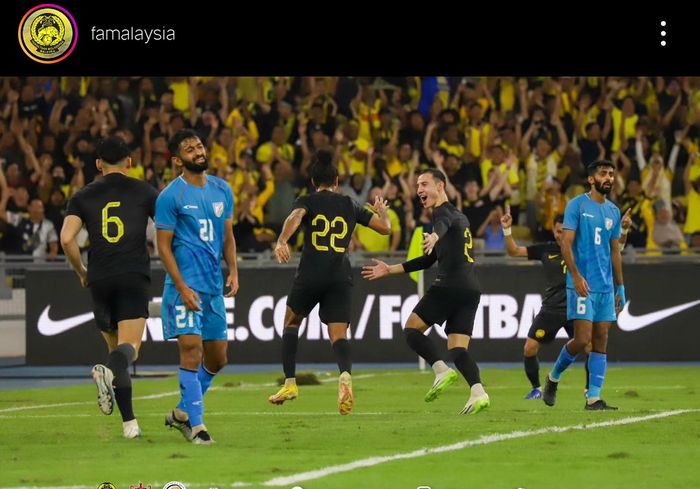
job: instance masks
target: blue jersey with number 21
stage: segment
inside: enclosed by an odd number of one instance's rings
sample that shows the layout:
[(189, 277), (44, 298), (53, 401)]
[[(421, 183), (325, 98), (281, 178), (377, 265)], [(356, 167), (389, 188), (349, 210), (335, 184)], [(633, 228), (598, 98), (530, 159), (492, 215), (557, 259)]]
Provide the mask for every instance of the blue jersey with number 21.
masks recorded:
[[(156, 202), (155, 220), (157, 229), (170, 230), (174, 232), (172, 248), (179, 270), (187, 286), (199, 292), (215, 295), (223, 293), (223, 282), (221, 274), (221, 262), (224, 239), (224, 221), (233, 217), (233, 196), (229, 185), (224, 180), (207, 174), (207, 184), (202, 187), (192, 185), (179, 176), (161, 192)], [(170, 275), (166, 274), (166, 284), (173, 284)]]

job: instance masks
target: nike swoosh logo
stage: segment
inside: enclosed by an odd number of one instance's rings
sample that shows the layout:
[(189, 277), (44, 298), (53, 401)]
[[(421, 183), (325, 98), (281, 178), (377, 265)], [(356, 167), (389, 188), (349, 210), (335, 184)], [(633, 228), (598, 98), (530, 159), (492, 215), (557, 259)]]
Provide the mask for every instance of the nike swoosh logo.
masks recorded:
[(185, 204), (184, 209), (198, 209), (198, 206), (194, 205), (186, 205)]
[(641, 329), (647, 326), (685, 310), (700, 304), (700, 300), (697, 300), (676, 306), (637, 316), (632, 315), (629, 311), (630, 301), (626, 303), (617, 320), (619, 328), (624, 331), (633, 331)]
[(548, 255), (548, 259), (553, 259), (559, 256), (558, 254), (553, 254), (555, 255)]
[(45, 336), (53, 336), (62, 333), (94, 319), (94, 313), (92, 312), (82, 314), (59, 320), (52, 320), (49, 316), (50, 305), (45, 307), (40, 316), (38, 322), (38, 329), (41, 334)]

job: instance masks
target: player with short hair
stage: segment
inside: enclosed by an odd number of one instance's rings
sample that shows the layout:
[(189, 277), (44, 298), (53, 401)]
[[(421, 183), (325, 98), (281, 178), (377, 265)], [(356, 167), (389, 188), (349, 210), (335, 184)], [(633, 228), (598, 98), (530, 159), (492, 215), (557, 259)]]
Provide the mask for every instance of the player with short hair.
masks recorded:
[(468, 351), (474, 320), (480, 299), (480, 287), (474, 266), (474, 260), (470, 253), (473, 241), (467, 217), (449, 202), (445, 191), (446, 177), (439, 169), (428, 169), (418, 177), (418, 194), (424, 207), (432, 210), (433, 233), (424, 233), (423, 248), (425, 254), (407, 262), (390, 266), (379, 260), (373, 259), (374, 265), (363, 266), (363, 276), (371, 281), (391, 274), (406, 273), (428, 268), (436, 261), (438, 262), (438, 276), (410, 315), (405, 326), (404, 333), (408, 346), (432, 366), (436, 376), (433, 385), (424, 398), (427, 403), (437, 398), (446, 388), (457, 380), (458, 376), (440, 357), (433, 342), (423, 334), (431, 325), (446, 322), (448, 353), (457, 368), (470, 386), (470, 397), (460, 414), (476, 414), (490, 405), (490, 400), (482, 385), (478, 366)]
[(512, 217), (507, 204), (505, 214), (501, 219), (507, 255), (514, 257), (525, 257), (530, 260), (538, 260), (542, 262), (546, 283), (546, 287), (541, 308), (533, 320), (524, 347), (524, 369), (533, 389), (526, 395), (525, 400), (541, 399), (542, 394), (540, 385), (538, 353), (541, 345), (551, 343), (560, 329), (564, 328), (569, 338), (573, 338), (573, 321), (567, 320), (566, 315), (566, 266), (561, 254), (560, 246), (563, 229), (563, 215), (558, 215), (554, 218), (553, 233), (556, 241), (534, 244), (526, 247), (517, 245), (512, 235)]
[(391, 226), (387, 213), (388, 203), (378, 196), (370, 210), (362, 207), (349, 197), (338, 193), (338, 171), (333, 162), (333, 155), (326, 151), (319, 151), (311, 168), (312, 183), (316, 188), (316, 193), (298, 198), (293, 205), (293, 209), (285, 221), (274, 251), (278, 263), (286, 263), (291, 256), (287, 242), (301, 225), (304, 230), (304, 244), (300, 263), (287, 302), (282, 341), (285, 382), (279, 391), (268, 398), (269, 402), (278, 405), (298, 397), (298, 388), (296, 382), (296, 357), (298, 342), (298, 327), (318, 303), (320, 320), (328, 325), (329, 336), (339, 369), (338, 405), (341, 416), (349, 414), (354, 404), (352, 388), (350, 346), (346, 336), (350, 321), (352, 290), (352, 272), (348, 256), (348, 247), (356, 224), (366, 226), (383, 235), (391, 234)]
[[(573, 321), (566, 318), (567, 297), (566, 292), (566, 265), (561, 254), (561, 242), (564, 216), (560, 214), (555, 216), (553, 230), (555, 241), (531, 245), (526, 247), (517, 245), (512, 235), (512, 218), (508, 204), (506, 207), (506, 212), (501, 220), (507, 254), (514, 257), (526, 257), (530, 260), (538, 260), (542, 261), (546, 284), (542, 306), (532, 323), (524, 347), (524, 367), (526, 375), (531, 384), (531, 391), (525, 396), (526, 400), (542, 399), (542, 391), (540, 382), (538, 353), (541, 345), (551, 343), (560, 329), (564, 328), (569, 338), (573, 337)], [(621, 226), (623, 230), (631, 228), (631, 219), (628, 211), (622, 219)], [(589, 376), (587, 360), (590, 344), (585, 349), (586, 355), (584, 362), (586, 373), (585, 391), (587, 391)], [(625, 239), (624, 234), (620, 241), (621, 245)]]
[(591, 186), (591, 190), (571, 200), (565, 209), (564, 228), (561, 250), (567, 267), (567, 318), (574, 321), (574, 336), (562, 349), (553, 369), (547, 377), (542, 399), (549, 407), (555, 404), (558, 384), (562, 374), (591, 341), (593, 347), (588, 360), (589, 378), (589, 388), (587, 392), (585, 410), (617, 410), (601, 399), (601, 391), (606, 371), (608, 330), (616, 319), (616, 311), (623, 307), (626, 302), (620, 250), (621, 218), (619, 208), (606, 198), (613, 188), (615, 168), (612, 162), (605, 160), (596, 160), (588, 166), (588, 182)]
[[(122, 416), (124, 438), (135, 438), (141, 436), (141, 431), (133, 411), (131, 378), (127, 367), (137, 358), (146, 321), (150, 296), (150, 261), (146, 241), (146, 230), (149, 217), (153, 217), (157, 191), (145, 182), (128, 177), (127, 172), (131, 165), (130, 150), (127, 144), (119, 137), (109, 137), (98, 142), (96, 165), (102, 176), (79, 191), (70, 199), (60, 237), (65, 255), (78, 276), (83, 287), (89, 287), (92, 296), (95, 320), (108, 346), (109, 356), (106, 365), (98, 364), (93, 367), (92, 374), (98, 390), (98, 405), (104, 414), (112, 414), (115, 400)], [(76, 238), (84, 224), (91, 244), (88, 254), (88, 267), (83, 264)]]
[(196, 444), (209, 444), (213, 442), (203, 422), (203, 397), (216, 375), (227, 363), (227, 328), (221, 269), (222, 254), (228, 265), (229, 270), (225, 285), (231, 288), (225, 296), (230, 298), (236, 294), (239, 286), (236, 259), (236, 248), (233, 232), (233, 196), (229, 185), (223, 180), (204, 172), (208, 167), (206, 148), (193, 130), (180, 130), (170, 139), (169, 146), (172, 162), (184, 172), (159, 194), (156, 206), (157, 241), (160, 258), (167, 272), (163, 291), (162, 312), (163, 330), (165, 339), (177, 338), (180, 358), (179, 381), (181, 399), (176, 408), (166, 416), (165, 425), (179, 430), (185, 438)]

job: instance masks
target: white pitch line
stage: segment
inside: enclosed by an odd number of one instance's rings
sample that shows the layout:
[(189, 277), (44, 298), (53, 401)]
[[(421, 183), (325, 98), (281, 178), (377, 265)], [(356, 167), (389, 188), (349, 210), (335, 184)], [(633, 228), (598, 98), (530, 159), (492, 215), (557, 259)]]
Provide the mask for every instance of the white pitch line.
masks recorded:
[[(46, 404), (23, 406), (18, 406), (0, 409), (0, 413), (38, 409), (82, 405), (90, 405), (94, 404), (94, 401), (81, 401), (78, 402)], [(154, 399), (173, 396), (180, 395), (180, 391), (172, 391), (168, 392), (142, 396), (133, 397), (134, 400), (143, 400)], [(216, 390), (221, 389), (218, 387), (212, 387), (211, 390)]]
[(46, 408), (50, 408), (59, 407), (81, 405), (88, 404), (92, 404), (95, 402), (89, 402), (84, 401), (80, 402), (61, 403), (47, 404), (26, 406), (19, 406), (7, 408), (0, 409), (0, 413), (7, 412), (21, 411), (25, 410)]
[(475, 446), (489, 444), (509, 440), (551, 433), (561, 433), (576, 430), (583, 430), (636, 423), (646, 421), (693, 412), (698, 412), (700, 409), (681, 409), (683, 410), (665, 411), (660, 413), (644, 416), (631, 417), (601, 422), (557, 427), (549, 427), (527, 431), (516, 431), (508, 433), (485, 435), (475, 440), (467, 440), (453, 444), (429, 448), (423, 448), (413, 451), (387, 456), (372, 457), (358, 460), (348, 463), (326, 467), (311, 471), (274, 478), (262, 483), (265, 486), (284, 486), (296, 484), (302, 482), (321, 478), (331, 475), (350, 471), (355, 469), (371, 467), (393, 461), (417, 458), (429, 455), (459, 450)]
[[(681, 409), (644, 416), (630, 417), (594, 423), (555, 427), (550, 427), (527, 431), (516, 431), (508, 433), (485, 435), (475, 440), (467, 440), (453, 444), (429, 448), (423, 448), (410, 452), (400, 453), (395, 455), (367, 458), (344, 464), (326, 467), (321, 469), (271, 479), (262, 483), (263, 486), (284, 486), (321, 478), (335, 474), (349, 471), (359, 468), (366, 468), (397, 460), (411, 459), (436, 454), (460, 450), (481, 445), (545, 434), (565, 432), (631, 424), (683, 414), (700, 412), (700, 409)], [(0, 489), (93, 489), (95, 486), (20, 486)], [(203, 484), (195, 482), (185, 482), (186, 486), (207, 487), (226, 487), (226, 484)], [(233, 488), (254, 486), (253, 483), (237, 481), (227, 485)], [(154, 487), (158, 487), (162, 483), (153, 483)]]

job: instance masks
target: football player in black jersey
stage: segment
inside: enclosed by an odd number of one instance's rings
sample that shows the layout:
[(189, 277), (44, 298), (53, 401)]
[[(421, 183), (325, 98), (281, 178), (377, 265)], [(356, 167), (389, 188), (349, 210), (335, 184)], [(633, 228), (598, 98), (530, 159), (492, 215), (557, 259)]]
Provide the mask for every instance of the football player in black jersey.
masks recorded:
[[(131, 163), (129, 146), (119, 137), (110, 137), (99, 141), (97, 148), (97, 167), (102, 173), (102, 178), (90, 183), (75, 194), (69, 202), (60, 238), (65, 255), (78, 276), (83, 287), (89, 287), (93, 299), (95, 320), (107, 344), (110, 353), (106, 365), (95, 365), (92, 374), (98, 390), (98, 405), (104, 414), (112, 414), (115, 399), (123, 419), (123, 433), (126, 438), (136, 438), (142, 434), (133, 412), (131, 381), (128, 366), (137, 358), (148, 312), (150, 281), (150, 261), (146, 241), (148, 218), (153, 218), (157, 191), (145, 182), (126, 176)], [(82, 262), (76, 236), (83, 226), (87, 228), (90, 244), (87, 269)]]
[(299, 198), (295, 201), (292, 211), (285, 221), (274, 251), (278, 263), (286, 263), (291, 256), (287, 242), (301, 225), (304, 230), (304, 244), (300, 263), (287, 302), (283, 336), (283, 364), (285, 383), (279, 391), (267, 399), (274, 404), (281, 404), (298, 396), (295, 374), (299, 325), (318, 303), (320, 320), (328, 325), (328, 332), (340, 371), (338, 404), (340, 414), (345, 415), (351, 411), (354, 403), (352, 388), (350, 351), (346, 333), (350, 322), (352, 287), (352, 273), (347, 250), (356, 224), (364, 225), (383, 235), (390, 235), (391, 227), (387, 213), (388, 203), (379, 196), (372, 206), (372, 211), (362, 207), (349, 197), (338, 194), (338, 172), (332, 160), (334, 155), (325, 151), (318, 151), (311, 170), (312, 182), (317, 192)]
[(430, 267), (434, 262), (438, 261), (438, 276), (416, 306), (406, 323), (404, 333), (408, 345), (431, 365), (435, 373), (435, 381), (425, 397), (427, 403), (437, 398), (446, 388), (457, 380), (458, 376), (440, 357), (431, 339), (423, 333), (434, 324), (445, 324), (449, 356), (470, 386), (470, 397), (460, 414), (476, 414), (490, 405), (490, 400), (482, 385), (478, 366), (468, 351), (474, 320), (480, 299), (480, 287), (471, 253), (473, 241), (467, 217), (449, 202), (445, 191), (446, 177), (439, 169), (428, 169), (419, 176), (417, 193), (424, 207), (432, 210), (433, 233), (424, 234), (423, 247), (424, 255), (404, 263), (390, 266), (379, 260), (373, 260), (374, 264), (363, 267), (362, 275), (369, 280), (379, 279), (390, 274), (407, 273)]
[[(566, 275), (567, 269), (561, 251), (560, 246), (563, 233), (563, 214), (557, 215), (554, 220), (553, 230), (555, 241), (531, 245), (526, 247), (517, 245), (512, 235), (512, 218), (508, 204), (501, 220), (507, 255), (514, 257), (526, 257), (530, 260), (538, 260), (542, 262), (546, 281), (546, 287), (543, 297), (541, 309), (533, 321), (528, 333), (524, 348), (524, 367), (526, 375), (531, 384), (531, 391), (525, 396), (526, 400), (542, 399), (542, 393), (539, 374), (539, 365), (538, 354), (540, 345), (551, 343), (560, 329), (564, 328), (569, 338), (573, 338), (573, 320), (567, 320), (566, 313)], [(627, 211), (621, 222), (621, 227), (628, 230), (631, 225), (631, 219)], [(584, 361), (586, 372), (586, 391), (588, 388), (588, 362)], [(624, 244), (626, 232), (619, 241)], [(586, 354), (590, 349), (590, 344), (586, 349)]]

